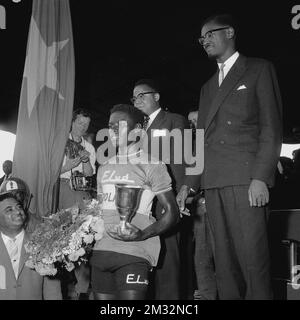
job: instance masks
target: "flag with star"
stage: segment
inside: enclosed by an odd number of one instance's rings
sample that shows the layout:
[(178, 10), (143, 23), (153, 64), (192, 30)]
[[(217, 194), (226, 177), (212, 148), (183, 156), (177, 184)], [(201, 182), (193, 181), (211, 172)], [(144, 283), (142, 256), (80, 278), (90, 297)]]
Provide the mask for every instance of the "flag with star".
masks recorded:
[(32, 13), (28, 37), (26, 57), (20, 98), (16, 140), (13, 163), (13, 175), (22, 179), (27, 183), (33, 196), (30, 207), (30, 211), (39, 216), (45, 216), (50, 215), (53, 195), (53, 188), (59, 176), (66, 142), (71, 124), (74, 94), (75, 69), (73, 39), (70, 9), (68, 0), (33, 0), (32, 7)]

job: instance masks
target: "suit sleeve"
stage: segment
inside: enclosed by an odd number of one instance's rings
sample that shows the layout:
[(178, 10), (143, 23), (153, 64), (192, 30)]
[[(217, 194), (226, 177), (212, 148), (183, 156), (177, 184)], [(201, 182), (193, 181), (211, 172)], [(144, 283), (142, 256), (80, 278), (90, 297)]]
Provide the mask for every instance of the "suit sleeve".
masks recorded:
[[(181, 151), (182, 155), (183, 164), (186, 168), (187, 165), (185, 160), (184, 147), (185, 149), (184, 142), (184, 131), (185, 129), (189, 129), (189, 124), (187, 120), (187, 119), (182, 116), (178, 117), (177, 117), (173, 123), (173, 128), (171, 129), (178, 129), (181, 131), (182, 137), (182, 143), (180, 153)], [(174, 154), (177, 152), (179, 152), (179, 150), (174, 150), (175, 153)]]
[(186, 119), (182, 116), (178, 117), (177, 117), (174, 122), (173, 128), (177, 128), (183, 131), (184, 129), (188, 129), (189, 128), (189, 124), (187, 119)]
[[(200, 180), (201, 174), (196, 174), (198, 175), (186, 175), (183, 184), (186, 185), (196, 191), (200, 188)], [(200, 119), (199, 116), (199, 110), (198, 110), (197, 129), (203, 129), (204, 125), (204, 119)], [(199, 108), (200, 108), (203, 95), (204, 95), (205, 86), (204, 85), (201, 89), (200, 93), (199, 104)], [(189, 166), (194, 168), (195, 164), (193, 164)], [(204, 150), (203, 151), (204, 153)]]
[[(192, 153), (187, 151), (187, 150), (189, 146), (185, 146), (184, 143), (184, 131), (185, 129), (189, 129), (189, 125), (188, 121), (185, 117), (181, 116), (178, 116), (172, 120), (172, 129), (179, 129), (181, 133), (182, 141), (181, 145), (177, 144), (175, 140), (174, 139), (172, 144), (172, 149), (171, 151), (174, 156), (174, 163), (172, 164), (173, 170), (174, 175), (178, 174), (177, 175), (177, 177), (175, 176), (176, 184), (176, 188), (173, 189), (179, 191), (179, 189), (183, 183), (184, 181), (184, 177), (188, 163), (187, 165), (185, 156)], [(176, 162), (177, 155), (178, 157), (180, 152), (181, 154), (180, 160), (181, 158), (183, 162), (177, 163), (179, 162)], [(180, 168), (180, 169), (177, 167), (182, 167), (183, 165), (184, 169)]]
[(43, 296), (44, 300), (62, 300), (61, 284), (60, 280), (56, 279), (50, 279), (49, 277), (45, 276), (44, 275), (43, 288)]
[(258, 143), (258, 148), (251, 174), (251, 178), (260, 180), (265, 182), (268, 184), (272, 180), (280, 154), (282, 139), (282, 102), (278, 83), (274, 68), (272, 64), (267, 62), (263, 66), (256, 85), (256, 92), (258, 101), (259, 115), (258, 114), (260, 131)]

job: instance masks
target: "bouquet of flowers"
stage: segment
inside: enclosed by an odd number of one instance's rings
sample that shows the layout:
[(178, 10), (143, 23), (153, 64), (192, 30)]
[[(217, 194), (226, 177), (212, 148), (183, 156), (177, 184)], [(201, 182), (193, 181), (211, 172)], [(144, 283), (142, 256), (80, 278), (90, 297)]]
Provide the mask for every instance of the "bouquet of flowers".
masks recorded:
[(81, 210), (77, 207), (73, 207), (68, 209), (59, 211), (56, 213), (44, 218), (44, 220), (31, 235), (29, 242), (25, 244), (25, 249), (29, 256), (26, 265), (30, 268), (35, 269), (39, 274), (53, 276), (57, 274), (59, 268), (64, 268), (68, 271), (74, 270), (76, 264), (87, 261), (86, 256), (92, 249), (94, 243), (102, 238), (104, 229), (104, 224), (101, 213), (100, 203), (94, 199), (85, 203), (85, 207)]

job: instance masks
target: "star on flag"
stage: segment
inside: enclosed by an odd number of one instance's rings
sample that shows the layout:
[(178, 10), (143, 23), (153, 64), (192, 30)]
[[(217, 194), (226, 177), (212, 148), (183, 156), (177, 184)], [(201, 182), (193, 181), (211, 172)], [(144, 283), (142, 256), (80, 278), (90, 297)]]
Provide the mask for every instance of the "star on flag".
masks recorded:
[[(47, 46), (42, 36), (34, 18), (31, 18), (31, 32), (28, 45), (28, 49), (24, 71), (24, 75), (27, 79), (27, 105), (29, 118), (34, 107), (35, 102), (40, 92), (45, 86), (53, 90), (57, 91), (57, 85), (58, 81), (57, 76), (57, 70), (55, 66), (59, 53), (69, 41), (69, 39), (57, 42), (53, 42), (51, 46)], [(58, 92), (59, 98), (64, 100), (64, 98), (60, 92)]]

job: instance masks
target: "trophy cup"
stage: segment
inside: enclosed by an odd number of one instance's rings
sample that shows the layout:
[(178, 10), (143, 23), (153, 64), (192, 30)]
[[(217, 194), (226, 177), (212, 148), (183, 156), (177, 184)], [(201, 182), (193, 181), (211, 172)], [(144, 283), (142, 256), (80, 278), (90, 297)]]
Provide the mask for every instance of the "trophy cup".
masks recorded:
[(116, 184), (115, 187), (116, 191), (115, 198), (115, 202), (117, 210), (120, 216), (120, 223), (121, 233), (126, 234), (130, 233), (128, 227), (127, 229), (127, 224), (130, 223), (136, 212), (140, 203), (140, 199), (142, 194), (143, 188), (137, 186), (133, 186), (124, 184)]

